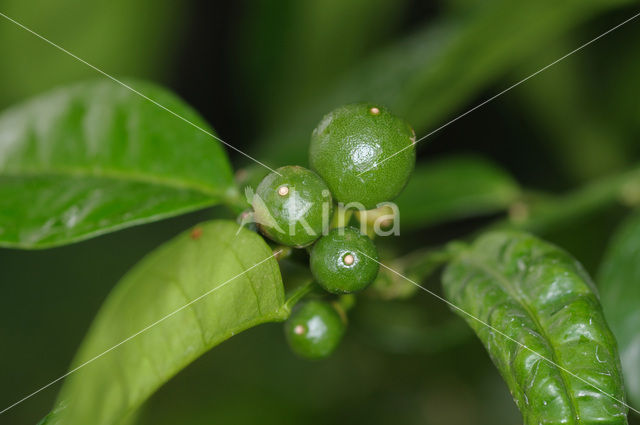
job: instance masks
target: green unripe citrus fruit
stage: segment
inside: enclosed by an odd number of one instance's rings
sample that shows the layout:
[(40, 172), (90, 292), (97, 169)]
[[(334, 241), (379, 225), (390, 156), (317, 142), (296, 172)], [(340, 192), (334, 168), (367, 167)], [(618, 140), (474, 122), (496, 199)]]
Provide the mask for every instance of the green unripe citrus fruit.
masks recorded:
[(311, 300), (302, 305), (294, 312), (285, 324), (285, 334), (290, 346), (295, 353), (305, 358), (314, 359), (324, 358), (331, 354), (337, 347), (345, 331), (345, 325), (337, 311), (328, 303), (316, 300)]
[(415, 134), (412, 128), (403, 120), (393, 115), (386, 109), (376, 105), (367, 103), (358, 103), (337, 108), (325, 116), (312, 133), (310, 148), (310, 165), (326, 182), (337, 200), (343, 203), (358, 202), (362, 204), (368, 209), (375, 208), (378, 203), (391, 200), (401, 192), (408, 180), (415, 164)]
[(310, 266), (312, 273), (318, 284), (331, 293), (342, 294), (359, 291), (367, 287), (376, 277), (379, 269), (377, 248), (369, 237), (360, 233), (358, 229), (351, 227), (333, 229), (327, 235), (322, 237), (313, 247), (310, 259)]
[(315, 173), (305, 168), (297, 166), (284, 166), (266, 176), (258, 186), (252, 202), (255, 220), (262, 233), (275, 241), (288, 246), (302, 247), (310, 244), (322, 234), (323, 224), (327, 223), (332, 209), (332, 199), (330, 191), (324, 181)]

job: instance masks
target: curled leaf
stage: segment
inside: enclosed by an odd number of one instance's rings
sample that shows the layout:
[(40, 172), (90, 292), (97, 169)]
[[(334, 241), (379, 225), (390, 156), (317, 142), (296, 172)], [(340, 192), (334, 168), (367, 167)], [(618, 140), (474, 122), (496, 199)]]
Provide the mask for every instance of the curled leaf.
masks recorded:
[(445, 270), (443, 282), (447, 299), (477, 319), (461, 314), (479, 337), (508, 385), (513, 397), (521, 412), (526, 425), (549, 424), (627, 424), (626, 408), (618, 354), (615, 340), (605, 321), (595, 288), (589, 277), (577, 261), (564, 251), (529, 234), (517, 232), (491, 232), (480, 237), (470, 248), (458, 252), (457, 257)]

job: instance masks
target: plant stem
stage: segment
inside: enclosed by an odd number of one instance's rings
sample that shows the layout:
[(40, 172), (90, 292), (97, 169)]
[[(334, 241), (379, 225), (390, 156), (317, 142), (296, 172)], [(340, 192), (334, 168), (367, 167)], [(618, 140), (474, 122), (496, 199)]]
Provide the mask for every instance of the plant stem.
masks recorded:
[(429, 277), (441, 266), (448, 262), (452, 257), (452, 252), (448, 249), (429, 249), (412, 253), (400, 260), (400, 262), (403, 266), (406, 275), (407, 275), (414, 280), (423, 281)]
[(560, 226), (588, 213), (596, 212), (617, 203), (634, 206), (640, 203), (640, 166), (631, 170), (598, 181), (552, 201), (546, 200), (537, 205), (533, 204), (531, 206), (521, 205), (524, 210), (521, 218), (513, 216), (507, 221), (499, 224), (536, 233), (544, 233), (553, 228)]
[(351, 218), (353, 214), (353, 210), (343, 208), (338, 205), (333, 215), (332, 220), (330, 226), (331, 229), (338, 227), (343, 227), (348, 226)]
[(287, 313), (288, 316), (291, 312), (291, 309), (305, 296), (313, 290), (317, 286), (314, 281), (310, 280), (305, 283), (299, 286), (294, 290), (291, 293), (285, 302), (283, 308)]
[(357, 298), (356, 295), (352, 294), (344, 294), (346, 295), (341, 295), (336, 302), (344, 312), (346, 312), (350, 310), (355, 306)]
[[(436, 250), (432, 249), (416, 251), (403, 257), (386, 262), (391, 270), (383, 267), (380, 268), (378, 277), (367, 291), (367, 294), (372, 297), (383, 300), (404, 299), (411, 297), (417, 292), (416, 284), (423, 282), (443, 265), (451, 259), (453, 254), (448, 246), (446, 249), (440, 249)], [(396, 273), (406, 277), (415, 283), (410, 282)]]

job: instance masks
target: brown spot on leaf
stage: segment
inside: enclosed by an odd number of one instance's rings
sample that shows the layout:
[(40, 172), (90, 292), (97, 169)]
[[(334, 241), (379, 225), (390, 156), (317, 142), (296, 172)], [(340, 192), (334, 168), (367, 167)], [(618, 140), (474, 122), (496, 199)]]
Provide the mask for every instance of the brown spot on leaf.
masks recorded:
[(199, 239), (202, 235), (203, 231), (201, 227), (196, 227), (191, 231), (190, 235), (191, 239), (195, 240)]

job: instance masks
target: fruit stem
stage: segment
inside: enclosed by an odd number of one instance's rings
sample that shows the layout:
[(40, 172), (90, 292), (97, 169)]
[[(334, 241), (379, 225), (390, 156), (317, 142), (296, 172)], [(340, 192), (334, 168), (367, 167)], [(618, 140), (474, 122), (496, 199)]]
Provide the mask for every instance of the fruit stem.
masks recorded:
[(283, 308), (286, 312), (288, 316), (291, 312), (292, 308), (303, 298), (313, 290), (317, 287), (317, 286), (313, 280), (309, 280), (296, 288), (290, 294), (284, 303)]
[(291, 256), (294, 250), (290, 247), (281, 245), (279, 245), (273, 249), (276, 259), (279, 262)]
[(349, 223), (353, 214), (353, 210), (343, 208), (342, 206), (338, 205), (333, 215), (330, 227), (331, 229), (339, 227), (346, 227)]
[(353, 308), (355, 306), (356, 302), (356, 296), (353, 294), (344, 294), (346, 295), (341, 295), (336, 302), (340, 307), (341, 308), (346, 312)]

